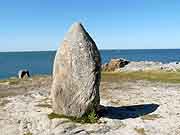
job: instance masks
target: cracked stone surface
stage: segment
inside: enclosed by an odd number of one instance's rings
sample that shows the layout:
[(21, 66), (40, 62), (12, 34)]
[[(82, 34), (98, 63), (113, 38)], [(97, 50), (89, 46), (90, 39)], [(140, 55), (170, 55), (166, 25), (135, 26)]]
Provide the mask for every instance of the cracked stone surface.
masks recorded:
[(51, 91), (51, 95), (53, 100), (53, 109), (55, 113), (59, 114), (63, 114), (67, 116), (72, 116), (81, 117), (86, 113), (91, 111), (96, 110), (100, 102), (99, 90), (101, 70), (101, 61), (100, 54), (95, 43), (85, 29), (81, 23), (74, 23), (69, 30), (60, 46), (60, 47), (57, 51), (54, 62), (53, 71), (53, 82)]

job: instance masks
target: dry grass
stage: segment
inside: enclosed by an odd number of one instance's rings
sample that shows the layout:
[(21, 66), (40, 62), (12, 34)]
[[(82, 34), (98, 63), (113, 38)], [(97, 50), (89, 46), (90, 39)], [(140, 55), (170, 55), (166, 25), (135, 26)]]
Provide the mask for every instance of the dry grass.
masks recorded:
[(3, 84), (8, 83), (6, 84), (12, 85), (17, 84), (21, 81), (19, 79), (15, 78), (9, 78), (11, 79), (1, 80), (0, 79), (0, 83)]
[(161, 118), (162, 117), (158, 114), (150, 114), (152, 115), (148, 114), (150, 115), (145, 115), (140, 118), (143, 120), (153, 120)]
[(138, 134), (142, 135), (146, 135), (144, 128), (135, 128), (135, 130)]
[(0, 106), (3, 106), (9, 103), (11, 101), (4, 99), (0, 102)]
[(85, 114), (81, 117), (67, 116), (62, 114), (58, 114), (52, 113), (48, 114), (48, 118), (50, 119), (59, 118), (59, 119), (63, 118), (68, 119), (73, 122), (84, 124), (85, 123), (92, 123), (90, 124), (95, 123), (97, 123), (99, 118), (94, 110), (90, 112), (86, 114)]
[(41, 81), (46, 80), (51, 77), (48, 75), (35, 75), (33, 76), (32, 76), (29, 78), (20, 79), (16, 77), (11, 77), (8, 79), (6, 79), (0, 80), (0, 84), (7, 83), (8, 81), (8, 84), (13, 85), (21, 84), (22, 83), (26, 83), (27, 82), (28, 83), (33, 81), (31, 80), (36, 81)]
[(8, 79), (0, 80), (0, 98), (6, 97), (9, 96), (14, 96), (23, 94), (31, 90), (38, 89), (41, 87), (45, 88), (43, 87), (49, 88), (51, 86), (51, 82), (52, 82), (51, 76), (45, 75), (35, 75), (37, 76), (32, 76), (29, 78), (23, 79), (19, 79), (16, 77), (12, 77)]
[(22, 135), (33, 135), (33, 134), (29, 132), (24, 134)]
[(39, 107), (48, 108), (52, 108), (52, 105), (48, 104), (39, 104), (35, 106)]
[(140, 80), (157, 81), (171, 83), (180, 83), (180, 72), (171, 72), (155, 71), (143, 71), (139, 72), (102, 72), (102, 81), (109, 82), (107, 81), (114, 82), (125, 80)]

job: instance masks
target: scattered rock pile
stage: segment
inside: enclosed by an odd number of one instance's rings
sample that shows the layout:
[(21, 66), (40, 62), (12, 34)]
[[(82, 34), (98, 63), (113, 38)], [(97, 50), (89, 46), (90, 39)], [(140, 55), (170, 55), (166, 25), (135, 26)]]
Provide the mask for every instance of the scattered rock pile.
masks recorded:
[(102, 65), (102, 70), (105, 71), (110, 72), (115, 71), (119, 72), (124, 71), (130, 72), (135, 71), (151, 71), (153, 70), (158, 71), (162, 71), (175, 72), (180, 71), (180, 63), (178, 62), (173, 62), (164, 64), (160, 62), (148, 61), (138, 61), (140, 62), (132, 61), (131, 62), (129, 61), (121, 58), (119, 59), (111, 59), (109, 63), (106, 63)]
[(99, 52), (94, 41), (93, 40), (80, 23), (74, 23), (65, 37), (61, 45), (56, 54), (54, 63), (53, 80), (52, 88), (51, 93), (53, 101), (53, 111), (58, 114), (63, 114), (67, 116), (71, 116), (80, 117), (89, 112), (96, 110), (100, 102), (99, 90), (100, 80), (101, 61)]
[(177, 62), (173, 62), (165, 64), (164, 64), (160, 62), (146, 61), (141, 61), (139, 62), (131, 62), (126, 66), (123, 68), (117, 70), (120, 71), (165, 71), (172, 72), (176, 72), (180, 71), (180, 64)]

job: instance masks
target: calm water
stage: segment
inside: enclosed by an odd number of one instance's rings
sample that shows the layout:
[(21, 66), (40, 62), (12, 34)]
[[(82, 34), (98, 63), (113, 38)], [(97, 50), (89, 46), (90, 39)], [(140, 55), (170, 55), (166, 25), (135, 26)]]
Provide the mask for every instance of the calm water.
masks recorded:
[[(17, 72), (21, 69), (27, 69), (29, 70), (31, 74), (51, 74), (52, 70), (54, 55), (55, 57), (55, 52), (51, 51), (46, 51), (48, 52), (0, 52), (0, 79), (2, 79), (17, 75)], [(180, 61), (180, 49), (166, 49), (168, 50), (162, 49), (154, 50), (101, 50), (102, 62), (103, 63), (107, 62), (112, 58), (123, 58), (127, 59), (131, 61), (159, 61), (165, 63), (176, 61)]]

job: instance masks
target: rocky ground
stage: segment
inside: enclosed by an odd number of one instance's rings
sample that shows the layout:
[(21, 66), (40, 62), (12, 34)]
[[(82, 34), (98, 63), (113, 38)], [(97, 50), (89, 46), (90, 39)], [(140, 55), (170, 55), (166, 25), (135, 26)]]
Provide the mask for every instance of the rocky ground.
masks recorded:
[(175, 62), (165, 63), (150, 61), (140, 61), (138, 62), (134, 61), (130, 61), (120, 58), (118, 59), (111, 59), (109, 62), (102, 65), (102, 70), (105, 71), (112, 71), (125, 72), (123, 71), (127, 72), (142, 71), (155, 71), (153, 70), (157, 71), (157, 70), (161, 71), (176, 72), (180, 71), (180, 62)]
[[(71, 135), (75, 134), (80, 135), (95, 135), (93, 134), (120, 135), (180, 135), (180, 84), (163, 83), (138, 80), (139, 81), (131, 80), (118, 80), (111, 82), (111, 80), (102, 81), (100, 90), (101, 98), (101, 103), (104, 107), (101, 111), (101, 117), (98, 122), (94, 124), (86, 124), (74, 123), (67, 119), (54, 119), (50, 120), (47, 115), (52, 112), (51, 101), (49, 97), (49, 92), (51, 84), (51, 77), (39, 77), (20, 82), (17, 82), (10, 84), (6, 82), (0, 84), (0, 94), (3, 95), (0, 99), (0, 131), (1, 135), (65, 135)], [(3, 92), (1, 91), (7, 91), (8, 93)], [(9, 96), (6, 95), (14, 93)]]
[(164, 64), (160, 62), (141, 61), (139, 62), (131, 62), (127, 65), (120, 69), (117, 70), (120, 71), (141, 71), (154, 70), (169, 71), (173, 72), (180, 71), (180, 63), (178, 62), (173, 62)]

